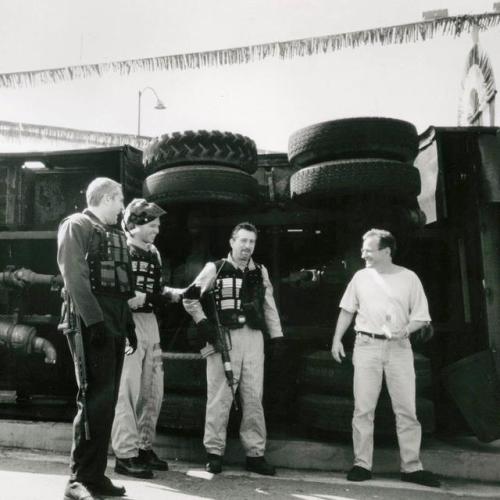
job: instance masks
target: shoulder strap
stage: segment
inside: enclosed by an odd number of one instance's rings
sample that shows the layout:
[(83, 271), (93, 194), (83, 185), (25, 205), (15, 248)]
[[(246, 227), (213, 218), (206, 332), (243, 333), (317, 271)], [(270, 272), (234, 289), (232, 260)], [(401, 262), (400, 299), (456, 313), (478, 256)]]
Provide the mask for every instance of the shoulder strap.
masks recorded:
[(227, 259), (221, 259), (218, 261), (214, 262), (214, 264), (216, 267), (216, 275), (214, 279), (214, 283), (216, 281), (219, 275), (227, 261), (225, 260)]
[(399, 307), (404, 310), (404, 306), (403, 305), (391, 287), (387, 283), (387, 282), (383, 280), (377, 271), (373, 269), (370, 269), (370, 274), (376, 283), (383, 291), (389, 299)]

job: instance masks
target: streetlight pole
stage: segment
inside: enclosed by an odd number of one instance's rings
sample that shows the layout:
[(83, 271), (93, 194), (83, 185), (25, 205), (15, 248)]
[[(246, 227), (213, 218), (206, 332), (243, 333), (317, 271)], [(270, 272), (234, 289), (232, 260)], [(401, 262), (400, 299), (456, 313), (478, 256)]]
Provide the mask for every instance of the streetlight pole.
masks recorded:
[(141, 101), (142, 95), (146, 90), (150, 90), (154, 95), (156, 99), (156, 103), (154, 108), (158, 110), (162, 110), (166, 109), (166, 107), (159, 97), (155, 90), (149, 86), (143, 89), (138, 91), (138, 111), (137, 132), (137, 136), (140, 137), (141, 119)]

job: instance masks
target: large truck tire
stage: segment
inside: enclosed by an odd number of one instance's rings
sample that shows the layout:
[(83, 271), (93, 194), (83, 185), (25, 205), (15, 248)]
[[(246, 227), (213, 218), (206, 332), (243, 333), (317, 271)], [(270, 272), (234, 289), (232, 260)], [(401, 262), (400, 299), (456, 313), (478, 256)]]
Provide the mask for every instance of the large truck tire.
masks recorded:
[(290, 162), (299, 168), (331, 160), (354, 158), (380, 158), (412, 163), (418, 152), (418, 136), (415, 126), (408, 122), (396, 119), (376, 117), (359, 117), (323, 122), (306, 127), (297, 131), (290, 136), (288, 152)]
[(258, 195), (258, 183), (251, 175), (242, 171), (229, 167), (210, 165), (188, 165), (190, 166), (174, 167), (154, 173), (145, 179), (143, 187), (143, 194), (150, 201), (165, 207), (194, 204), (228, 204), (240, 206), (248, 206), (256, 202)]
[(407, 199), (416, 197), (420, 192), (421, 186), (420, 175), (417, 168), (396, 161), (373, 159), (364, 159), (360, 160), (346, 160), (327, 162), (303, 168), (292, 175), (290, 179), (291, 198), (310, 205), (337, 197), (356, 196), (363, 194), (372, 194), (399, 199)]
[[(329, 432), (352, 433), (352, 420), (354, 408), (354, 401), (351, 397), (316, 394), (304, 394), (298, 398), (298, 418), (300, 423), (306, 427)], [(375, 413), (375, 425), (374, 432), (378, 435), (393, 435), (395, 431), (395, 419), (390, 400), (380, 398)], [(416, 398), (417, 417), (421, 425), (423, 433), (429, 434), (435, 431), (434, 404), (429, 400), (422, 398)]]
[(166, 393), (175, 392), (192, 394), (196, 393), (206, 394), (206, 360), (198, 353), (163, 352), (162, 356), (164, 372), (164, 389)]
[(169, 429), (188, 430), (202, 430), (204, 426), (206, 403), (206, 396), (199, 395), (177, 394), (179, 393), (167, 392), (164, 397), (158, 421), (158, 427)]
[[(333, 358), (330, 351), (315, 351), (302, 357), (298, 378), (299, 385), (303, 391), (349, 396), (353, 395), (353, 384), (354, 368), (352, 362), (352, 352), (347, 352), (345, 357), (341, 363), (336, 362)], [(432, 375), (431, 371), (430, 360), (420, 353), (414, 352), (414, 365), (416, 377), (416, 390), (417, 396), (429, 396), (432, 392)], [(381, 396), (388, 397), (388, 393), (384, 381), (383, 390)]]
[(144, 150), (143, 161), (146, 170), (151, 173), (167, 168), (186, 165), (213, 164), (235, 167), (251, 174), (257, 170), (257, 149), (254, 141), (245, 136), (228, 132), (200, 130), (196, 131), (176, 132), (171, 135), (166, 134), (152, 140)]

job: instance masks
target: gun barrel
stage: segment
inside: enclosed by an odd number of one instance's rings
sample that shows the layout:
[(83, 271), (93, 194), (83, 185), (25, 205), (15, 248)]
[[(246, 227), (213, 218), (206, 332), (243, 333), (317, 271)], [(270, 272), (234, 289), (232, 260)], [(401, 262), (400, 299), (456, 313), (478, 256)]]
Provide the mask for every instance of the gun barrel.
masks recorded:
[(234, 387), (236, 384), (233, 373), (227, 340), (226, 333), (227, 329), (221, 325), (214, 296), (212, 292), (211, 294), (214, 310), (215, 323), (223, 366), (226, 378), (232, 394), (235, 409), (237, 412), (239, 408), (237, 401)]
[(76, 380), (80, 393), (80, 398), (82, 409), (83, 422), (85, 439), (90, 441), (91, 435), (87, 409), (87, 402), (86, 398), (88, 381), (87, 376), (85, 354), (82, 335), (81, 322), (80, 318), (73, 308), (68, 294), (64, 294), (67, 301), (66, 310), (68, 317), (68, 322), (69, 328), (63, 330), (67, 337), (74, 363)]

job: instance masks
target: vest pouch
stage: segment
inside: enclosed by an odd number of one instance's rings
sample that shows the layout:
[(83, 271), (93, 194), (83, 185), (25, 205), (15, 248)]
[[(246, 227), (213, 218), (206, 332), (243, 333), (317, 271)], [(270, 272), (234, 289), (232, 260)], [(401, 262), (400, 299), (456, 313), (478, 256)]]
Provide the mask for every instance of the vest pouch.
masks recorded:
[(263, 309), (260, 302), (256, 297), (253, 301), (242, 303), (242, 309), (244, 314), (246, 318), (247, 323), (250, 328), (260, 330), (264, 330), (265, 326), (265, 321), (263, 313)]
[(219, 319), (222, 325), (230, 329), (235, 329), (242, 328), (247, 322), (247, 318), (243, 311), (231, 309), (232, 310), (223, 310), (219, 312)]
[(133, 278), (130, 257), (128, 253), (125, 237), (120, 231), (108, 230), (97, 224), (93, 223), (94, 229), (93, 238), (98, 238), (97, 246), (89, 249), (89, 253), (87, 259), (89, 267), (91, 287), (95, 293), (101, 293), (118, 296), (130, 297), (132, 293)]

